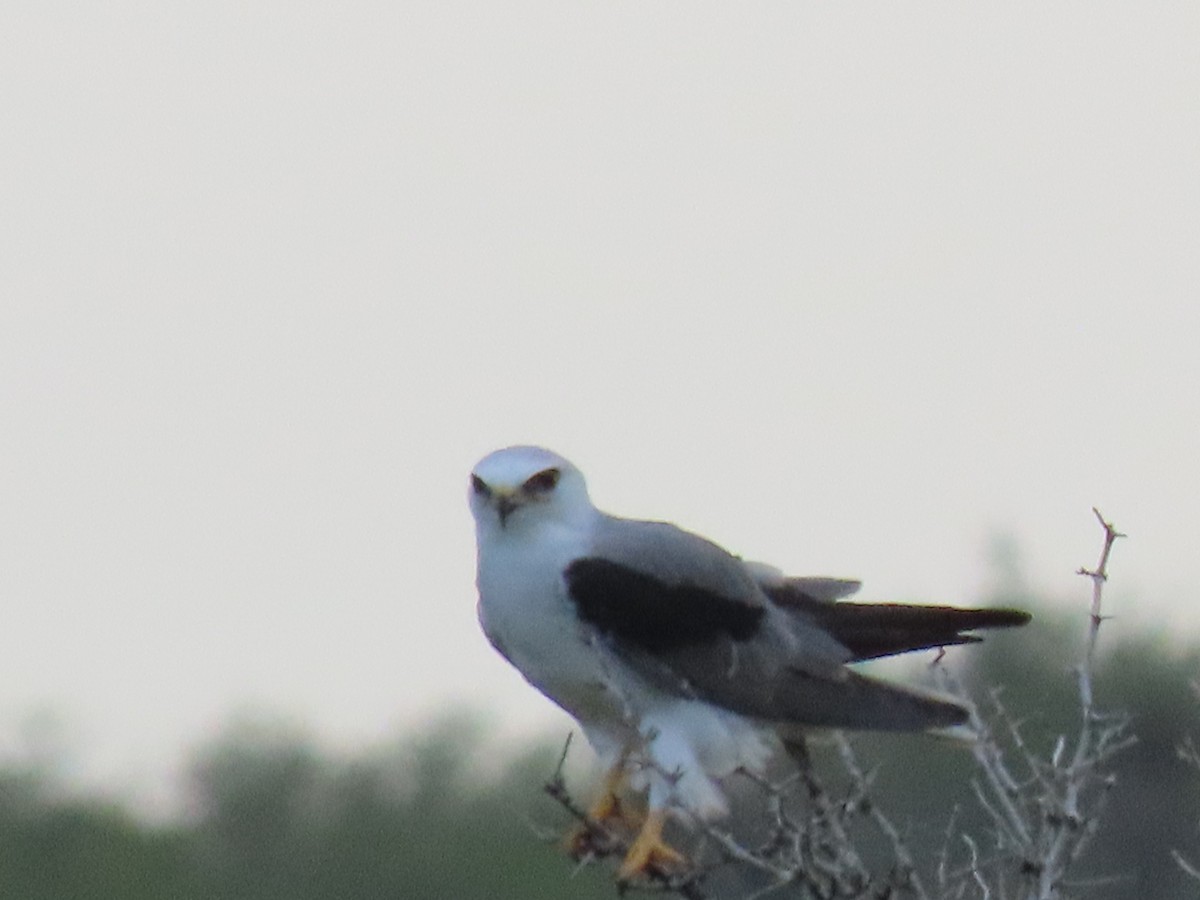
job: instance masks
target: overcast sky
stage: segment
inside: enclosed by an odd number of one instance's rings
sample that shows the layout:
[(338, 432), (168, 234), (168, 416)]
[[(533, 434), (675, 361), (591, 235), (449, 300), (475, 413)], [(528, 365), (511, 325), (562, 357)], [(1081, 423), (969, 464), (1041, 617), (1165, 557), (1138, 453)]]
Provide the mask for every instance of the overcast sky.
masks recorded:
[(306, 722), (338, 747), (382, 739), (448, 705), (475, 703), (512, 728), (552, 720), (549, 707), (490, 651), (474, 623), (473, 534), (464, 496), (471, 464), (498, 445), (544, 442), (583, 467), (599, 505), (622, 514), (670, 519), (791, 571), (863, 577), (866, 598), (974, 602), (987, 589), (989, 537), (1015, 535), (1032, 582), (1068, 602), (1087, 592), (1072, 570), (1098, 555), (1094, 503), (1132, 535), (1112, 562), (1120, 622), (1197, 628), (1196, 519), (1200, 509), (1200, 11), (1194, 3), (841, 4), (262, 2), (136, 2), (4, 3), (0, 19), (0, 749), (16, 747), (29, 714), (52, 709), (78, 747), (80, 771), (129, 789), (163, 774), (239, 709), (269, 710)]

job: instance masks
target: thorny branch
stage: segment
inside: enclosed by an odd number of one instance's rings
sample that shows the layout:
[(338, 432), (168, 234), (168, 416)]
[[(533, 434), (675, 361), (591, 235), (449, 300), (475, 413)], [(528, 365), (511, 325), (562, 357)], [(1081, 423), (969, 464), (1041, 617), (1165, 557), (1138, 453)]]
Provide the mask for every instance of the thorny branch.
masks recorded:
[[(1189, 736), (1177, 750), (1178, 757), (1190, 768), (1200, 773), (1200, 750)], [(1181, 853), (1178, 849), (1172, 848), (1171, 855), (1176, 864), (1193, 880), (1200, 882), (1200, 868)], [(1192, 682), (1192, 691), (1200, 701), (1200, 680)]]
[[(1116, 540), (1124, 536), (1094, 508), (1093, 512), (1104, 530), (1104, 541), (1097, 568), (1078, 570), (1092, 581), (1092, 591), (1088, 629), (1082, 658), (1076, 669), (1081, 716), (1077, 734), (1070, 738), (1060, 735), (1048, 759), (1041, 758), (1023, 740), (1019, 726), (1008, 713), (996, 692), (991, 693), (992, 720), (1007, 732), (1002, 739), (969, 700), (971, 723), (978, 736), (973, 752), (983, 778), (976, 785), (976, 794), (995, 827), (994, 840), (997, 852), (1018, 862), (1019, 896), (1033, 900), (1055, 900), (1064, 896), (1067, 874), (1095, 834), (1105, 801), (1116, 780), (1107, 767), (1114, 756), (1134, 743), (1127, 717), (1097, 713), (1094, 696), (1093, 673), (1102, 615), (1103, 588), (1107, 581), (1109, 559)], [(1024, 782), (1014, 775), (1009, 757), (1013, 755), (1030, 774)], [(942, 680), (962, 697), (963, 692), (943, 668)], [(979, 866), (972, 861), (971, 873), (978, 885), (985, 880)], [(1006, 896), (993, 879), (988, 892)], [(978, 855), (972, 845), (972, 860)]]
[(1113, 776), (1103, 776), (1097, 769), (1114, 753), (1133, 743), (1126, 717), (1102, 719), (1095, 711), (1092, 677), (1096, 648), (1103, 619), (1102, 612), (1103, 589), (1108, 577), (1108, 560), (1117, 538), (1125, 537), (1093, 507), (1093, 512), (1104, 531), (1104, 542), (1099, 562), (1094, 570), (1080, 568), (1079, 573), (1092, 580), (1092, 596), (1086, 646), (1078, 671), (1079, 689), (1082, 717), (1072, 760), (1066, 768), (1061, 770), (1064, 787), (1059, 811), (1050, 806), (1045, 814), (1049, 841), (1040, 860), (1040, 872), (1035, 897), (1045, 900), (1060, 895), (1062, 881), (1070, 864), (1079, 856), (1096, 829), (1099, 820), (1086, 809), (1087, 793), (1100, 790), (1094, 802), (1097, 814), (1114, 782)]
[[(1093, 512), (1105, 532), (1104, 544), (1098, 564), (1094, 570), (1081, 567), (1077, 573), (1091, 579), (1093, 588), (1090, 612), (1090, 620), (1084, 656), (1078, 671), (1080, 697), (1085, 730), (1091, 725), (1094, 711), (1092, 672), (1099, 631), (1104, 618), (1101, 613), (1103, 589), (1108, 577), (1107, 571), (1110, 554), (1117, 539), (1127, 536), (1116, 530), (1110, 522), (1106, 521), (1097, 508), (1093, 507)], [(1082, 748), (1085, 743), (1081, 740), (1078, 746)]]

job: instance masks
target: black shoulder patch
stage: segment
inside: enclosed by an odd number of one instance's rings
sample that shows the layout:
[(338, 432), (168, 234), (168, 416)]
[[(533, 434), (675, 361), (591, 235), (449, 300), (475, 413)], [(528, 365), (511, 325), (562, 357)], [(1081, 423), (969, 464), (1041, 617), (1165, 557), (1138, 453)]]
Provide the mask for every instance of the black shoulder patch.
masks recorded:
[(654, 577), (603, 558), (581, 558), (571, 563), (564, 574), (568, 590), (581, 618), (602, 631), (652, 652), (664, 651), (704, 643), (723, 636), (738, 641), (747, 640), (756, 633), (766, 609), (732, 599), (705, 588), (687, 584), (669, 585)]

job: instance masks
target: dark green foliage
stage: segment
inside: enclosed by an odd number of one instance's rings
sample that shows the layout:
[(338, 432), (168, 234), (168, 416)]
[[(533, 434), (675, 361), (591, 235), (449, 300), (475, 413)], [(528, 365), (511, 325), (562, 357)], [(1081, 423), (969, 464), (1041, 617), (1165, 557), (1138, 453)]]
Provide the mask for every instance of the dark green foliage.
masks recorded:
[(488, 778), (480, 773), (494, 765), (477, 721), (461, 716), (446, 720), (415, 740), (342, 763), (323, 757), (295, 733), (243, 728), (202, 753), (194, 770), (195, 792), (203, 814), (192, 832), (196, 878), (208, 896), (232, 900), (311, 900), (367, 898), (415, 900), (443, 898), (610, 896), (599, 873), (589, 873), (568, 883), (569, 865), (555, 847), (540, 840), (530, 822), (534, 817), (562, 824), (556, 810), (540, 802), (539, 786), (554, 766), (554, 751), (540, 748), (505, 763)]
[(57, 800), (52, 797), (50, 779), (42, 772), (21, 771), (0, 775), (0, 898), (16, 900), (72, 900), (76, 898), (118, 898), (133, 900), (169, 897), (185, 900), (201, 896), (194, 891), (193, 871), (188, 859), (188, 836), (180, 830), (148, 828), (125, 811), (105, 803), (81, 799)]

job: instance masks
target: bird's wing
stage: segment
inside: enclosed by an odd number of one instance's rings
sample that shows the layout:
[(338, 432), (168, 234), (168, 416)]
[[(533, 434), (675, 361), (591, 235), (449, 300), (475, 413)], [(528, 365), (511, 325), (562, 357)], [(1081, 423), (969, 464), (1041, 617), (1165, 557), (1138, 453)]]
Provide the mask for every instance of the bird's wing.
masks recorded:
[(825, 630), (850, 651), (855, 662), (923, 649), (978, 642), (983, 639), (967, 632), (980, 629), (1019, 626), (1029, 621), (1029, 614), (1019, 610), (1003, 608), (986, 609), (887, 603), (833, 602), (857, 592), (859, 581), (822, 577), (786, 577), (779, 570), (760, 563), (747, 563), (757, 583), (773, 604)]
[(745, 565), (762, 590), (778, 604), (790, 597), (796, 597), (807, 600), (831, 603), (856, 593), (861, 587), (860, 580), (818, 576), (787, 576), (780, 569), (761, 562), (745, 561)]
[[(966, 715), (959, 705), (934, 696), (877, 681), (844, 667), (856, 654), (803, 610), (784, 610), (763, 591), (754, 569), (707, 540), (665, 523), (631, 521), (608, 517), (598, 524), (588, 553), (570, 563), (565, 572), (567, 591), (581, 619), (599, 632), (621, 660), (661, 690), (681, 696), (693, 696), (741, 714), (776, 722), (786, 721), (815, 726), (905, 730), (957, 725)], [(848, 583), (817, 578), (823, 596), (850, 590)], [(831, 601), (809, 598), (811, 602), (835, 606)]]

